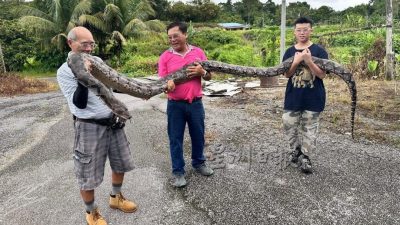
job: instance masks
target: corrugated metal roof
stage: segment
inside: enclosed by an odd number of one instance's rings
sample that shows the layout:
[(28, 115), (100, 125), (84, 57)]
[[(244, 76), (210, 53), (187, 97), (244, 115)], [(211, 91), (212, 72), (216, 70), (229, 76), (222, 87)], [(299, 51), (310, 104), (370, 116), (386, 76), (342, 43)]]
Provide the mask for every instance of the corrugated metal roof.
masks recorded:
[(218, 25), (224, 28), (232, 29), (233, 28), (248, 28), (251, 26), (247, 25), (246, 25), (238, 23), (218, 23)]

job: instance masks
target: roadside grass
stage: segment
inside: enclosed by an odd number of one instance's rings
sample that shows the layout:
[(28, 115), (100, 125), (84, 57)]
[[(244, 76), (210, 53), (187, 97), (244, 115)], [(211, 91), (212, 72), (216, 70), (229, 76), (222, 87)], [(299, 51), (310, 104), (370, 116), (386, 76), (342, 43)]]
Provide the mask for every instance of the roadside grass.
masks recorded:
[(36, 70), (27, 70), (19, 72), (17, 74), (22, 77), (37, 78), (43, 78), (52, 77), (56, 77), (56, 71), (48, 71), (44, 72)]
[[(400, 148), (400, 100), (399, 81), (367, 80), (357, 80), (357, 105), (355, 117), (354, 135), (356, 140), (366, 140), (372, 143), (380, 143)], [(276, 87), (274, 88), (266, 88), (246, 89), (240, 94), (225, 98), (222, 102), (219, 102), (219, 106), (230, 107), (237, 107), (242, 105), (246, 111), (252, 116), (258, 117), (272, 127), (281, 129), (282, 123), (283, 103), (285, 87)], [(345, 82), (337, 78), (328, 78), (323, 80), (326, 88), (327, 96), (326, 107), (320, 118), (321, 120), (321, 130), (328, 132), (350, 135), (351, 129), (350, 125), (351, 107), (351, 99), (349, 90)]]
[(54, 91), (58, 89), (58, 85), (54, 83), (45, 80), (41, 80), (37, 78), (28, 77), (24, 77), (14, 73), (8, 73), (4, 74), (0, 74), (0, 97), (7, 97), (19, 95), (39, 93)]
[[(400, 94), (399, 89), (400, 81), (369, 80), (368, 81), (356, 80), (357, 90), (357, 103), (355, 123), (355, 128), (354, 130), (356, 139), (363, 138), (375, 142), (386, 143), (400, 148)], [(338, 132), (349, 132), (350, 118), (350, 103), (351, 101), (349, 91), (346, 84), (342, 81), (338, 79), (327, 79), (324, 81), (327, 92), (327, 106), (323, 116), (328, 123), (328, 129), (333, 129)]]

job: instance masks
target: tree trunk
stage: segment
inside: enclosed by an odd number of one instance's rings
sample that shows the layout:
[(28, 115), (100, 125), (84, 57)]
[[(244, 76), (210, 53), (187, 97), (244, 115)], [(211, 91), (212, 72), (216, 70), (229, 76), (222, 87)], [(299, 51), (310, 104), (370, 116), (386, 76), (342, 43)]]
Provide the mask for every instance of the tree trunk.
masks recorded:
[(6, 69), (5, 65), (4, 58), (2, 50), (2, 47), (0, 43), (0, 75), (4, 74), (6, 73)]
[(386, 0), (386, 59), (385, 74), (386, 80), (390, 80), (394, 79), (394, 54), (392, 50), (392, 31), (393, 21), (392, 0)]

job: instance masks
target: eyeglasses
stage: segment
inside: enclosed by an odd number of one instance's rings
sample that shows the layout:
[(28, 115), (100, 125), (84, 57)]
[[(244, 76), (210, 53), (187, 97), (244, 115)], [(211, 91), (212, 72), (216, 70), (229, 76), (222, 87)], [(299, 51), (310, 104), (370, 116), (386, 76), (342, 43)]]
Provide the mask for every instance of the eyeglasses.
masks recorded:
[(168, 34), (168, 38), (169, 40), (178, 39), (182, 37), (182, 34), (176, 33), (175, 34), (169, 35)]
[(295, 32), (298, 33), (306, 33), (310, 31), (312, 29), (305, 28), (307, 29), (296, 29)]
[(79, 43), (81, 47), (86, 48), (91, 47), (93, 49), (97, 47), (97, 44), (94, 42), (77, 42)]

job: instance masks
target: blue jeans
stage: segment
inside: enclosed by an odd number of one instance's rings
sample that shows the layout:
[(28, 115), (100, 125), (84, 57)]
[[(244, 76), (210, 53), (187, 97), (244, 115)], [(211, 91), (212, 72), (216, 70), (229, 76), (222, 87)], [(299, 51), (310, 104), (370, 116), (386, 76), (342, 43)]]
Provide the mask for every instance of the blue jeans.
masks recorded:
[(192, 144), (192, 166), (196, 168), (200, 167), (206, 161), (203, 153), (205, 140), (204, 139), (205, 127), (204, 123), (205, 113), (202, 101), (198, 100), (191, 103), (192, 104), (182, 101), (168, 100), (167, 108), (168, 124), (168, 133), (170, 145), (170, 152), (172, 164), (172, 173), (175, 175), (183, 175), (185, 172), (184, 168), (185, 164), (183, 152), (183, 140), (186, 123), (188, 124), (189, 132)]

